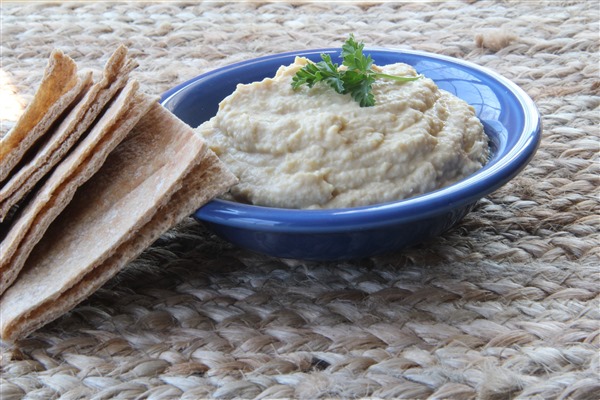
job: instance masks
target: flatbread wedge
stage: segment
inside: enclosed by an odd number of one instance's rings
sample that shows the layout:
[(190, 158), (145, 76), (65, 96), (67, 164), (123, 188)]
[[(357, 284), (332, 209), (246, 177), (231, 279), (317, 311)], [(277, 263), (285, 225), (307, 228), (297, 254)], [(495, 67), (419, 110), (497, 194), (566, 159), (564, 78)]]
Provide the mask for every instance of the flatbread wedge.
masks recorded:
[(85, 95), (62, 120), (59, 125), (49, 131), (46, 138), (35, 155), (11, 175), (0, 189), (0, 223), (5, 218), (11, 208), (24, 198), (45, 175), (65, 157), (67, 153), (76, 143), (98, 117), (105, 106), (128, 81), (130, 72), (137, 66), (136, 62), (127, 57), (127, 49), (121, 45), (108, 60), (104, 68), (102, 78), (89, 89)]
[(91, 131), (63, 161), (57, 166), (32, 199), (24, 208), (21, 214), (17, 216), (1, 243), (3, 256), (0, 260), (0, 294), (4, 292), (17, 277), (33, 247), (42, 237), (48, 227), (72, 199), (76, 189), (84, 183), (101, 167), (109, 153), (119, 144), (157, 100), (137, 92), (139, 84), (135, 80), (131, 80), (111, 103)]
[(13, 341), (22, 338), (68, 311), (96, 290), (153, 242), (163, 233), (209, 200), (223, 193), (237, 181), (192, 129), (157, 103), (135, 128), (131, 135), (111, 154), (97, 174), (78, 190), (73, 200), (51, 227), (32, 253), (19, 278), (0, 300), (0, 312), (3, 316), (0, 326), (0, 335), (4, 341)]
[(14, 126), (0, 141), (0, 182), (4, 181), (9, 174), (38, 139), (45, 134), (52, 124), (67, 108), (83, 90), (77, 71), (77, 67), (74, 61), (59, 50), (54, 50), (51, 54), (41, 82), (31, 102)]

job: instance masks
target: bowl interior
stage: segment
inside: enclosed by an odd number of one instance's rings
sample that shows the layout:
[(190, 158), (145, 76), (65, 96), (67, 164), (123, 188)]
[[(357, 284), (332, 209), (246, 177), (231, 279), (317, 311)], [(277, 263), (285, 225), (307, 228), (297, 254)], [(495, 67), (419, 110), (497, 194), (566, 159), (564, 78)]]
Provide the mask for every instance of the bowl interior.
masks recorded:
[[(492, 155), (486, 166), (474, 174), (446, 188), (397, 202), (353, 209), (299, 211), (303, 214), (302, 219), (295, 217), (292, 210), (277, 210), (219, 200), (214, 200), (197, 212), (195, 216), (215, 222), (222, 218), (240, 226), (246, 225), (248, 220), (261, 221), (260, 226), (286, 230), (291, 228), (308, 230), (316, 224), (328, 224), (327, 219), (336, 218), (337, 229), (347, 229), (360, 226), (393, 222), (389, 219), (418, 219), (428, 214), (446, 212), (453, 207), (463, 206), (471, 203), (501, 186), (517, 174), (530, 160), (538, 146), (541, 132), (540, 116), (532, 100), (517, 86), (507, 79), (491, 71), (471, 63), (444, 56), (414, 51), (379, 49), (366, 49), (376, 64), (383, 65), (399, 62), (407, 63), (421, 73), (435, 81), (439, 87), (461, 98), (471, 105), (482, 122), (489, 138)], [(249, 83), (273, 76), (280, 66), (290, 64), (298, 54), (318, 62), (322, 53), (330, 54), (334, 62), (341, 63), (340, 49), (316, 49), (271, 55), (226, 66), (196, 77), (166, 92), (162, 98), (162, 104), (190, 126), (196, 127), (216, 114), (219, 102), (234, 91), (238, 83)], [(287, 221), (285, 212), (291, 213), (291, 220)], [(376, 212), (380, 213), (381, 218), (372, 218)]]

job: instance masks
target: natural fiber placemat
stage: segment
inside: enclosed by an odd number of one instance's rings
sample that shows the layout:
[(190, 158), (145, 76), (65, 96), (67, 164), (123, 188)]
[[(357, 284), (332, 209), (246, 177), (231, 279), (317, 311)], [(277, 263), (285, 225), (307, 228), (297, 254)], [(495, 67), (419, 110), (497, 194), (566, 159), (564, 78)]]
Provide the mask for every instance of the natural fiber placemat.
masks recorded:
[(120, 275), (70, 313), (13, 346), (2, 344), (0, 399), (22, 399), (322, 398), (549, 399), (597, 399), (600, 392), (599, 369), (600, 312), (598, 299), (600, 254), (599, 147), (599, 2), (594, 0), (562, 2), (332, 3), (113, 3), (2, 3), (1, 61), (3, 133), (36, 88), (51, 49), (60, 47), (83, 67), (100, 67), (118, 43), (125, 43), (141, 65), (134, 73), (147, 93), (157, 94), (200, 73), (239, 60), (294, 49), (339, 46), (350, 32), (369, 45), (416, 49), (457, 57), (491, 68), (520, 85), (534, 99), (543, 115), (544, 132), (541, 146), (531, 165), (509, 184), (482, 200), (460, 225), (443, 236), (406, 251), (373, 259), (336, 263), (312, 263), (271, 259), (238, 249), (216, 238), (191, 218), (163, 236)]

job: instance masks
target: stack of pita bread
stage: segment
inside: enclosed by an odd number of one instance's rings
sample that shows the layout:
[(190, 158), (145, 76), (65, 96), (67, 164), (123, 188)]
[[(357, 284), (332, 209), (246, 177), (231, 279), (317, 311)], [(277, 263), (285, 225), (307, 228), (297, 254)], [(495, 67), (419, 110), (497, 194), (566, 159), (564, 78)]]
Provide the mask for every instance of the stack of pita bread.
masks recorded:
[[(129, 57), (126, 47), (120, 46), (110, 58), (101, 73), (79, 71), (74, 61), (57, 49), (52, 53), (42, 80), (31, 103), (13, 128), (0, 142), (0, 337), (5, 341), (18, 340), (68, 311), (96, 290), (167, 230), (214, 197), (225, 191), (237, 181), (194, 131), (158, 103), (158, 98), (146, 95), (139, 90), (139, 83), (130, 77), (130, 73), (138, 64)], [(98, 82), (93, 82), (94, 75), (102, 75)]]

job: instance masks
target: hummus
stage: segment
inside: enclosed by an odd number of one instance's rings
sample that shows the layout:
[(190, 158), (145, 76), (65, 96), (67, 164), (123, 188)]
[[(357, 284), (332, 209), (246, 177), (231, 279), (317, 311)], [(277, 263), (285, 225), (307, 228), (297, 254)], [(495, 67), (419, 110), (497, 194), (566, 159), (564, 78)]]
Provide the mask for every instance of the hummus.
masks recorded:
[[(376, 103), (373, 107), (362, 107), (348, 95), (340, 95), (324, 84), (294, 90), (291, 85), (292, 76), (309, 61), (298, 57), (292, 65), (281, 67), (273, 78), (249, 84), (240, 84), (233, 93), (221, 102), (217, 115), (197, 128), (212, 149), (239, 179), (239, 183), (231, 189), (230, 194), (234, 200), (271, 207), (312, 209), (352, 207), (399, 200), (438, 189), (472, 174), (484, 165), (488, 156), (488, 140), (472, 107), (460, 99), (438, 88), (432, 80), (424, 77), (414, 81), (401, 83), (386, 79), (377, 79), (372, 87)], [(410, 65), (399, 63), (376, 68), (387, 74), (404, 76), (417, 74)]]

